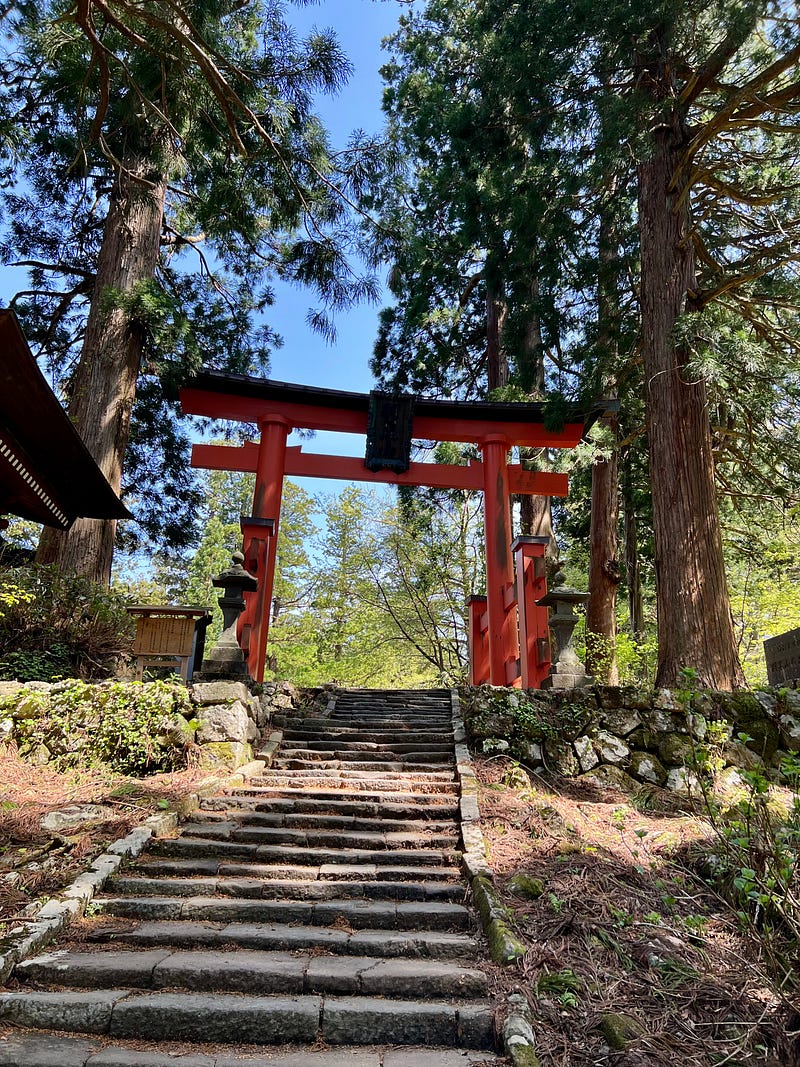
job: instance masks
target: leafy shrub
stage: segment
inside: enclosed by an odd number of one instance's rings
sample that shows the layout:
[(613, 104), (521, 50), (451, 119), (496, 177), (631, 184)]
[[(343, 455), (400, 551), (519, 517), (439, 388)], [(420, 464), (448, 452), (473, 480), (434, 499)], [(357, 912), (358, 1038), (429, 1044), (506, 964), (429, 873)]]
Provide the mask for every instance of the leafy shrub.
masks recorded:
[(125, 609), (125, 599), (118, 594), (83, 577), (62, 573), (53, 567), (34, 566), (0, 572), (0, 678), (28, 681), (39, 680), (50, 681), (67, 676), (86, 678), (106, 677), (114, 673), (119, 658), (131, 653), (135, 625)]
[(42, 746), (48, 750), (49, 762), (58, 767), (104, 765), (119, 773), (134, 775), (170, 770), (187, 765), (187, 737), (191, 735), (193, 723), (185, 721), (192, 708), (185, 687), (177, 682), (112, 682), (96, 684), (71, 679), (57, 685), (49, 693), (24, 688), (0, 701), (0, 714), (10, 714), (15, 720), (15, 737), (21, 755), (35, 754)]

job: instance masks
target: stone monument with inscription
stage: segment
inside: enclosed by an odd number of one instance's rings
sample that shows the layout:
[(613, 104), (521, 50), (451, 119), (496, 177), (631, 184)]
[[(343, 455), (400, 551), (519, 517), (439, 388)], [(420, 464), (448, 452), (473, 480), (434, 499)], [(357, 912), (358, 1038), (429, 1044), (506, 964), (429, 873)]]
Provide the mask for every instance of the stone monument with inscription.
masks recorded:
[(800, 628), (796, 628), (785, 633), (763, 641), (766, 661), (769, 685), (775, 687), (800, 685)]

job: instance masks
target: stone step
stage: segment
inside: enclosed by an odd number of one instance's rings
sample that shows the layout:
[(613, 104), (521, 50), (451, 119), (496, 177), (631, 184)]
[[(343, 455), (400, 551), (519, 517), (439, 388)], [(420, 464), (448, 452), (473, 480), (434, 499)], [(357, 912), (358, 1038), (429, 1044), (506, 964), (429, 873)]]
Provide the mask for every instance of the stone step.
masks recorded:
[(293, 816), (299, 818), (309, 815), (317, 815), (326, 818), (385, 818), (390, 821), (408, 818), (413, 822), (424, 823), (457, 817), (459, 810), (458, 802), (437, 797), (439, 804), (431, 804), (429, 795), (425, 804), (419, 801), (410, 802), (354, 800), (333, 799), (341, 794), (331, 794), (331, 799), (311, 799), (303, 792), (294, 797), (277, 796), (273, 799), (254, 800), (247, 797), (218, 796), (201, 801), (201, 812), (227, 812), (235, 809), (235, 817), (242, 818), (246, 814), (276, 814), (282, 817)]
[(274, 716), (275, 724), (292, 729), (313, 731), (318, 737), (328, 733), (333, 734), (346, 731), (377, 733), (387, 733), (395, 735), (429, 735), (444, 734), (449, 736), (452, 731), (452, 720), (449, 715), (435, 718), (407, 719), (368, 716), (363, 714), (354, 715), (329, 718)]
[(301, 759), (314, 762), (329, 760), (381, 763), (411, 762), (416, 763), (440, 763), (445, 764), (453, 760), (453, 745), (439, 744), (433, 746), (407, 745), (397, 745), (392, 748), (380, 748), (367, 742), (352, 743), (352, 747), (345, 746), (339, 741), (319, 742), (318, 746), (311, 743), (292, 745), (283, 742), (279, 751), (284, 758)]
[[(322, 775), (304, 775), (301, 771), (296, 778), (291, 771), (284, 771), (259, 778), (263, 784), (235, 790), (234, 795), (257, 797), (266, 793), (294, 791), (312, 797), (339, 789), (346, 794), (371, 793), (381, 789), (381, 783), (373, 778), (354, 778), (339, 772)], [(458, 796), (458, 785), (452, 781), (432, 781), (428, 783), (416, 779), (405, 784), (396, 780), (386, 783), (384, 787), (388, 794), (398, 794), (397, 799), (407, 796), (416, 798), (416, 794), (421, 791), (452, 797)]]
[(459, 866), (416, 866), (332, 863), (316, 866), (235, 863), (213, 858), (196, 857), (187, 859), (163, 859), (141, 860), (136, 864), (135, 872), (148, 877), (183, 877), (194, 875), (207, 877), (275, 879), (361, 881), (369, 882), (378, 881), (459, 881), (461, 872)]
[(339, 789), (328, 790), (295, 786), (274, 788), (264, 786), (235, 789), (207, 802), (210, 806), (234, 803), (254, 806), (256, 810), (271, 810), (277, 806), (294, 808), (299, 811), (351, 811), (361, 813), (365, 804), (382, 811), (392, 807), (403, 812), (419, 811), (421, 818), (428, 812), (435, 818), (443, 810), (458, 811), (458, 787), (454, 784), (449, 788), (437, 788), (431, 792), (406, 793)]
[(313, 848), (325, 847), (384, 849), (427, 848), (439, 847), (443, 848), (456, 847), (458, 842), (457, 832), (453, 828), (448, 832), (438, 832), (434, 829), (421, 833), (399, 830), (388, 831), (384, 833), (374, 830), (351, 832), (336, 829), (291, 827), (243, 826), (236, 822), (212, 822), (208, 823), (187, 823), (183, 829), (183, 836), (255, 844), (288, 844)]
[(146, 1051), (139, 1044), (135, 1047), (106, 1039), (53, 1035), (16, 1029), (0, 1042), (0, 1067), (131, 1067), (483, 1067), (507, 1062), (484, 1050), (467, 1050), (427, 1049), (411, 1046), (389, 1048), (376, 1046), (342, 1046), (314, 1051), (310, 1050), (283, 1052), (270, 1051), (266, 1056), (261, 1051), (237, 1052), (232, 1058), (217, 1051), (212, 1055), (187, 1052), (185, 1044), (161, 1041), (158, 1052)]
[(252, 844), (186, 836), (177, 838), (159, 839), (150, 843), (147, 856), (189, 857), (194, 856), (239, 859), (268, 863), (279, 863), (308, 864), (314, 866), (333, 863), (390, 865), (398, 862), (398, 853), (402, 854), (402, 865), (454, 865), (461, 861), (457, 850), (445, 850), (413, 848), (397, 849), (329, 849), (280, 845)]
[(409, 745), (417, 747), (441, 746), (452, 750), (453, 740), (453, 731), (412, 733), (408, 731), (400, 731), (393, 733), (377, 731), (358, 731), (345, 728), (338, 728), (334, 730), (309, 730), (288, 726), (283, 730), (283, 741), (306, 743), (315, 748), (330, 745), (338, 745), (345, 747), (350, 745), (367, 744), (385, 745), (392, 748), (396, 745)]
[(214, 822), (217, 815), (221, 826), (226, 824), (249, 828), (260, 827), (318, 830), (345, 830), (351, 833), (363, 832), (376, 832), (378, 828), (387, 833), (405, 831), (412, 834), (458, 834), (458, 825), (454, 819), (383, 818), (377, 813), (371, 816), (324, 814), (313, 812), (292, 813), (287, 811), (240, 811), (228, 809), (218, 812), (200, 811), (184, 824), (184, 828), (205, 822)]
[(108, 890), (118, 896), (231, 896), (239, 898), (310, 900), (351, 899), (437, 901), (463, 901), (465, 894), (463, 886), (456, 883), (377, 879), (368, 881), (341, 879), (310, 880), (302, 878), (266, 879), (243, 876), (214, 878), (195, 874), (186, 878), (175, 877), (117, 876), (110, 881)]
[(79, 951), (60, 950), (36, 957), (18, 966), (15, 977), (21, 982), (50, 986), (106, 989), (128, 987), (159, 990), (238, 992), (256, 995), (312, 993), (345, 994), (407, 998), (484, 998), (488, 993), (488, 980), (482, 971), (446, 962), (351, 956), (327, 956), (246, 950), (232, 952), (156, 949), (93, 951), (86, 949)]
[(386, 1043), (490, 1049), (494, 1048), (492, 1005), (483, 1001), (465, 1002), (393, 1000), (379, 998), (302, 995), (287, 997), (216, 993), (138, 993), (124, 988), (75, 992), (12, 992), (0, 994), (0, 1019), (19, 1025), (136, 1039), (224, 1043), (255, 1043), (269, 1045), (299, 1043), (311, 1045), (319, 1041), (334, 1045)]
[(326, 776), (338, 773), (356, 775), (372, 774), (391, 777), (401, 774), (417, 775), (422, 774), (445, 780), (453, 780), (454, 761), (447, 762), (438, 760), (433, 763), (417, 762), (405, 760), (339, 759), (310, 759), (296, 758), (289, 755), (273, 759), (271, 766), (277, 774), (287, 770), (305, 772), (314, 776)]
[(158, 946), (228, 950), (232, 948), (273, 951), (322, 951), (335, 954), (393, 958), (456, 960), (472, 961), (476, 957), (478, 946), (472, 934), (461, 931), (418, 929), (403, 931), (367, 928), (351, 930), (345, 925), (319, 927), (311, 925), (301, 926), (291, 923), (231, 922), (179, 920), (143, 920), (97, 928), (91, 936), (92, 941), (103, 944), (122, 944), (144, 947)]
[(127, 918), (158, 920), (208, 920), (217, 922), (294, 923), (322, 926), (338, 923), (353, 929), (436, 930), (469, 930), (474, 925), (470, 911), (458, 903), (433, 901), (395, 901), (333, 898), (329, 900), (314, 901), (291, 899), (274, 900), (194, 895), (186, 897), (175, 896), (109, 897), (97, 898), (98, 907), (106, 914)]
[(442, 791), (454, 793), (458, 789), (453, 770), (420, 772), (408, 772), (399, 767), (392, 772), (344, 769), (329, 769), (309, 768), (305, 769), (288, 769), (266, 770), (246, 788), (249, 794), (258, 789), (289, 785), (292, 789), (304, 785), (325, 789), (342, 785), (357, 790), (377, 789), (385, 792), (406, 791)]

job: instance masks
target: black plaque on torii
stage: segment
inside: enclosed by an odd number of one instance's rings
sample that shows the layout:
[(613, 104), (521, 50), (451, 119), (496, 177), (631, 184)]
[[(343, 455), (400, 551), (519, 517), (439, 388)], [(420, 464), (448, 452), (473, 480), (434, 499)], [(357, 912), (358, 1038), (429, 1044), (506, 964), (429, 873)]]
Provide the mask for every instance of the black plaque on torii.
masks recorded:
[(368, 421), (366, 442), (365, 465), (369, 471), (375, 472), (385, 469), (400, 474), (409, 470), (412, 438), (414, 397), (408, 394), (392, 394), (374, 390), (369, 393)]

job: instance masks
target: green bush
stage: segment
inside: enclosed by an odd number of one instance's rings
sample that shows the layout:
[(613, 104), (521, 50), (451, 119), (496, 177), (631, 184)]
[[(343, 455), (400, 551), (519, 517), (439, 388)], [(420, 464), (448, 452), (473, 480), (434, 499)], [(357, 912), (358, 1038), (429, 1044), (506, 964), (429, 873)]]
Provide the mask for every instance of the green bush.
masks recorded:
[(80, 576), (64, 574), (53, 567), (32, 567), (0, 571), (0, 679), (35, 680), (51, 681), (64, 677), (96, 678), (112, 676), (120, 658), (131, 653), (135, 626), (125, 609), (125, 598)]
[(42, 747), (47, 749), (47, 761), (57, 767), (104, 765), (118, 773), (136, 775), (171, 770), (185, 766), (195, 723), (187, 720), (191, 706), (186, 688), (178, 682), (108, 682), (96, 684), (71, 679), (54, 686), (50, 693), (24, 688), (0, 701), (0, 715), (10, 715), (15, 721), (14, 737), (22, 756), (37, 755)]

